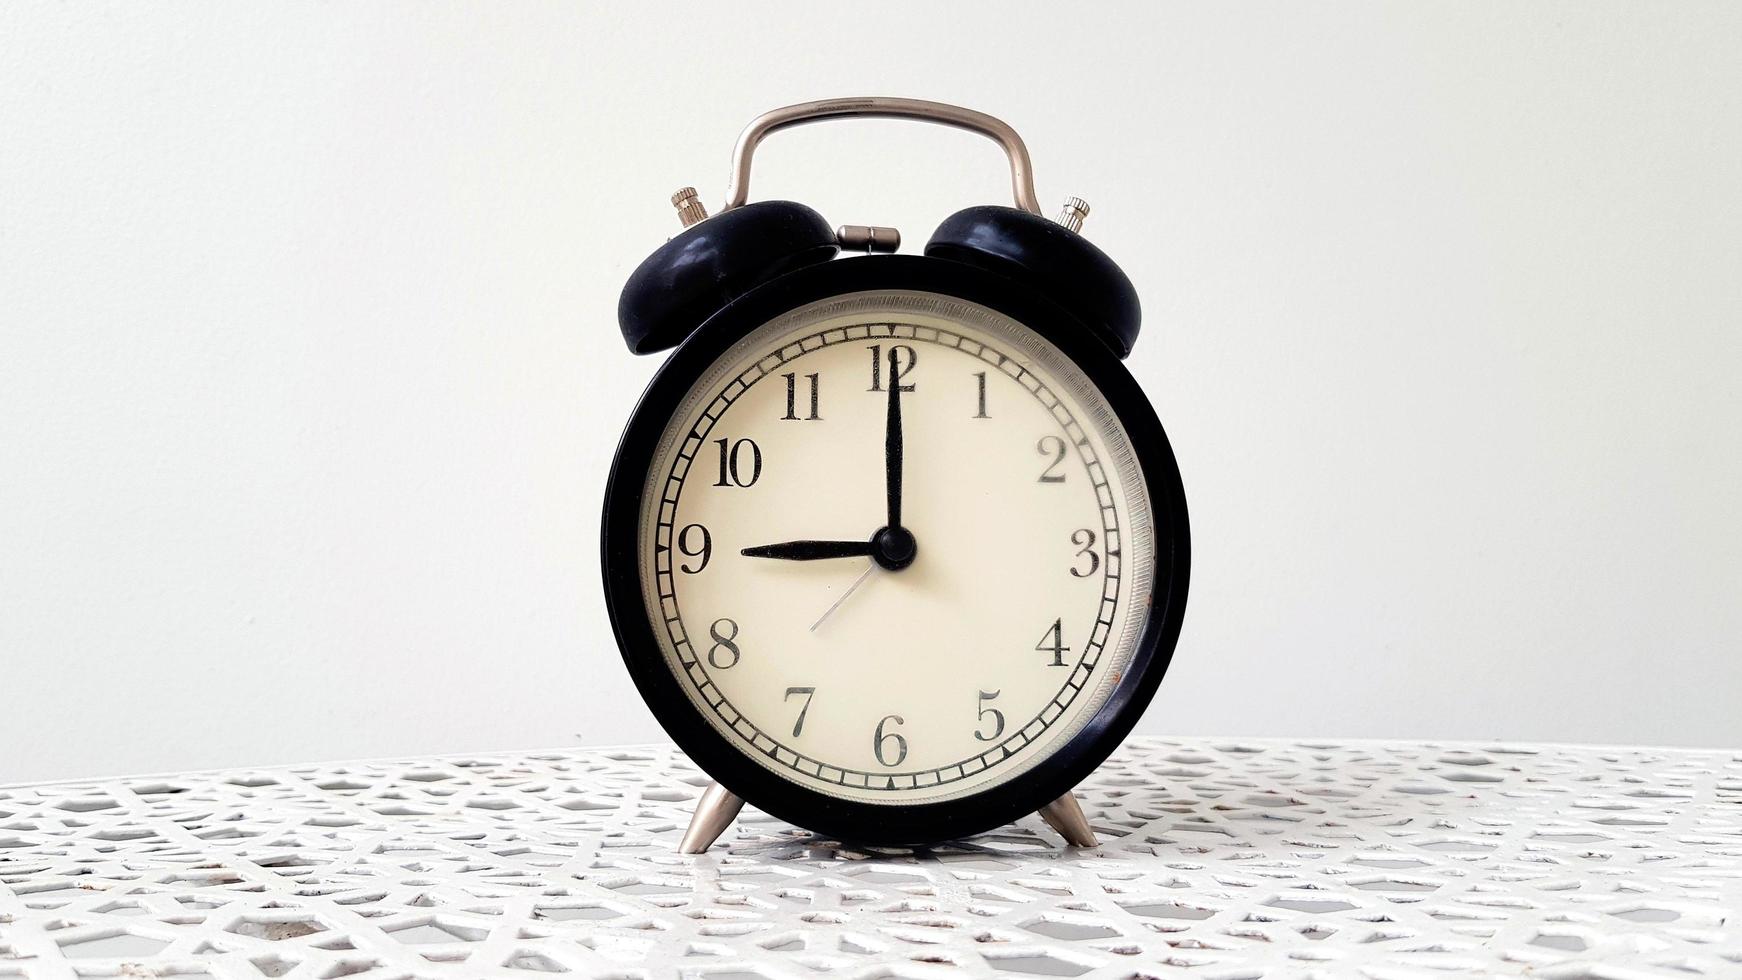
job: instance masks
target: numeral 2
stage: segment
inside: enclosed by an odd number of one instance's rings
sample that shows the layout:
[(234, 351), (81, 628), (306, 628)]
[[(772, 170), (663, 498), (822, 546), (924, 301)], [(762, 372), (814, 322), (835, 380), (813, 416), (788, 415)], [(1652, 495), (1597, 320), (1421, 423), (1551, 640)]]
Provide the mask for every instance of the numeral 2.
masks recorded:
[(1037, 443), (1037, 450), (1042, 456), (1051, 455), (1053, 458), (1037, 481), (1041, 483), (1065, 483), (1065, 474), (1053, 472), (1060, 467), (1064, 461), (1066, 453), (1066, 443), (1060, 436), (1050, 435), (1041, 438)]

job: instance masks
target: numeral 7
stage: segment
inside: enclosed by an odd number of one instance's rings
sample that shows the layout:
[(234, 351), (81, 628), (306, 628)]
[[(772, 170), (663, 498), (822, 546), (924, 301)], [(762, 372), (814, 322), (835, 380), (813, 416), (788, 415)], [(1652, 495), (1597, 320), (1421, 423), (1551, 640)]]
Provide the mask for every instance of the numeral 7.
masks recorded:
[(813, 685), (804, 687), (787, 687), (783, 701), (789, 700), (796, 694), (803, 695), (805, 699), (792, 731), (793, 738), (801, 735), (806, 716), (816, 689)]

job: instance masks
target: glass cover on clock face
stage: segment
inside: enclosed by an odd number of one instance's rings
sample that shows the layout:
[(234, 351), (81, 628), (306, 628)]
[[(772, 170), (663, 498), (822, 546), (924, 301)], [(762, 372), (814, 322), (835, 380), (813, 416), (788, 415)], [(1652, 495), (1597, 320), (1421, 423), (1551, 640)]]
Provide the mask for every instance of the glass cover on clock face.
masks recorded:
[(1070, 740), (1094, 714), (1127, 669), (1147, 617), (1154, 558), (1150, 505), (1138, 462), (1116, 415), (1078, 367), (1034, 331), (990, 309), (938, 294), (894, 290), (855, 293), (802, 307), (754, 330), (712, 365), (683, 400), (660, 440), (646, 481), (639, 544), (644, 600), (666, 663), (707, 723), (748, 757), (802, 787), (854, 801), (909, 804), (958, 798), (1012, 780)]

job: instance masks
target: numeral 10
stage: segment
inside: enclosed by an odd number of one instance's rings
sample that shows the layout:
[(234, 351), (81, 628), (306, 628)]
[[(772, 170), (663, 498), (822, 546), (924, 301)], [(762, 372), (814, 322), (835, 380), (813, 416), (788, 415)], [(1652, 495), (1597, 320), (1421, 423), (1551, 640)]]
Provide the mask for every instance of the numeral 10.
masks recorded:
[[(752, 439), (740, 439), (735, 442), (722, 438), (713, 441), (719, 451), (719, 475), (714, 487), (749, 487), (756, 483), (762, 473), (763, 461), (761, 450)], [(748, 463), (748, 475), (744, 472)]]

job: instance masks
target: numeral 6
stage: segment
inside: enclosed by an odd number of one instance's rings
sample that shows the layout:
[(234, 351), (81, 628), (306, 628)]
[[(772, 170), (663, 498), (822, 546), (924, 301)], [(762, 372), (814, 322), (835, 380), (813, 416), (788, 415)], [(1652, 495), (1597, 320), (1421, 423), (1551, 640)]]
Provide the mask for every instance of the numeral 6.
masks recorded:
[[(885, 726), (892, 721), (897, 725), (904, 725), (904, 719), (898, 715), (891, 714), (884, 717), (877, 725), (874, 736), (874, 753), (879, 763), (887, 767), (899, 766), (908, 755), (908, 742), (899, 732), (885, 732)], [(893, 742), (895, 756), (893, 760), (887, 758), (886, 747)]]

